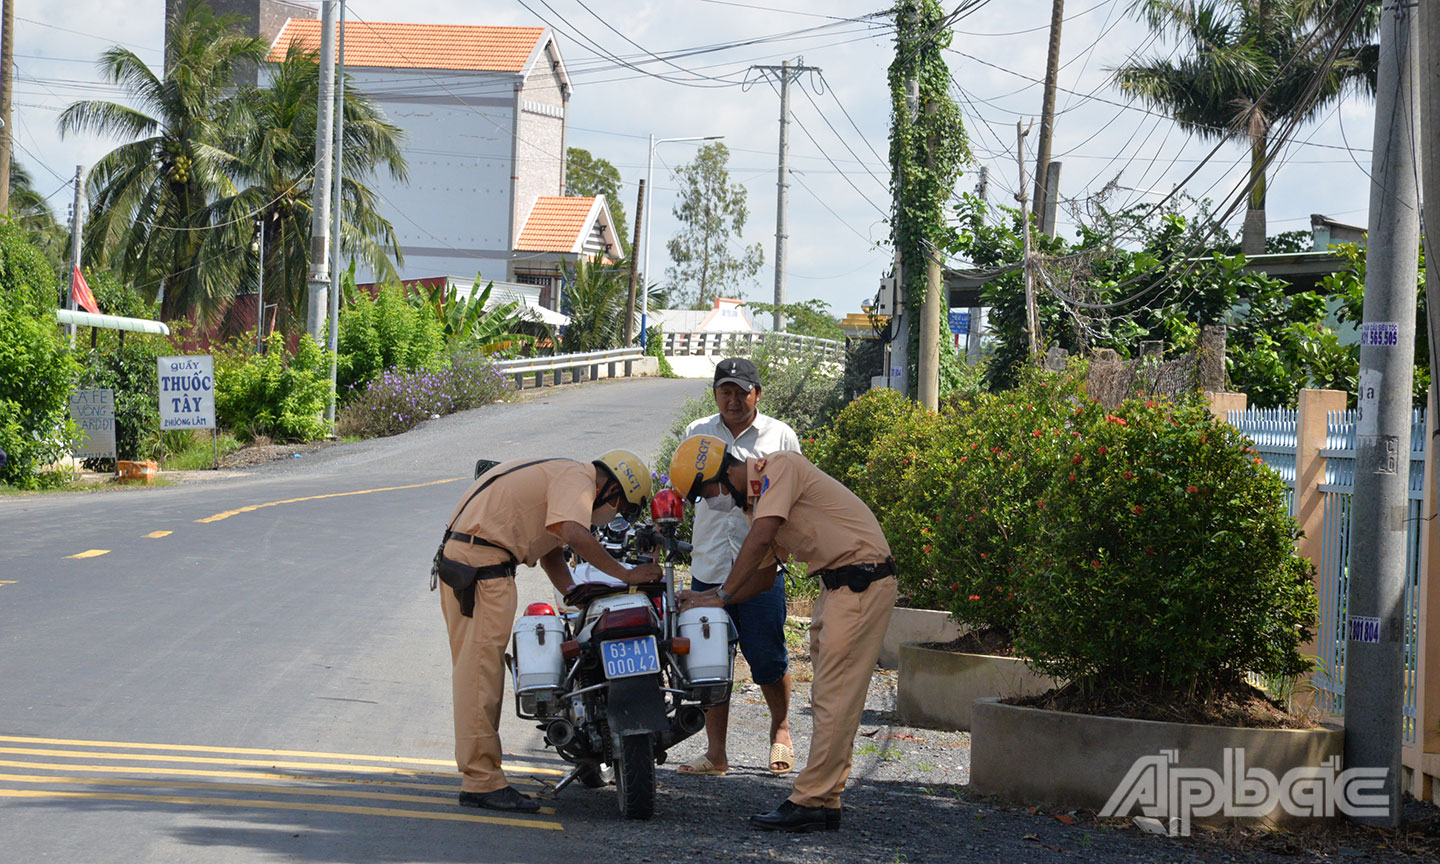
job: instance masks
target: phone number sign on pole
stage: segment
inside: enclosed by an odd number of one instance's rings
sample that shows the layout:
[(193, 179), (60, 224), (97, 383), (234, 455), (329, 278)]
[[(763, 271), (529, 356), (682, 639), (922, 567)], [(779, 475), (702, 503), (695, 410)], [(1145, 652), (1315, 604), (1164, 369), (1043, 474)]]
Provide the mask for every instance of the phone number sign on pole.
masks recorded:
[(1397, 347), (1399, 343), (1399, 327), (1397, 322), (1373, 322), (1361, 324), (1361, 346), (1390, 347)]
[(162, 430), (190, 430), (215, 428), (215, 413), (213, 357), (209, 355), (158, 357), (160, 426)]

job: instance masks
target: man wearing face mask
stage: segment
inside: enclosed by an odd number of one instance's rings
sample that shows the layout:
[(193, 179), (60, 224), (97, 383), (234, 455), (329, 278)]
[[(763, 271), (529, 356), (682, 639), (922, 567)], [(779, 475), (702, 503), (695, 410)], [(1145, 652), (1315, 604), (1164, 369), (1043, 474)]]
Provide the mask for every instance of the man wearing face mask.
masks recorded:
[(808, 563), (809, 573), (823, 584), (810, 624), (813, 732), (806, 767), (797, 775), (791, 795), (776, 810), (750, 817), (755, 828), (787, 831), (837, 830), (841, 820), (841, 794), (850, 773), (854, 738), (896, 595), (895, 567), (886, 538), (873, 514), (855, 494), (797, 453), (779, 452), (757, 460), (737, 457), (717, 437), (702, 435), (683, 440), (673, 456), (669, 475), (672, 486), (689, 501), (725, 497), (744, 507), (753, 524), (723, 584), (713, 591), (681, 593), (680, 608), (731, 605), (767, 590), (774, 561), (791, 555)]
[[(786, 602), (783, 572), (772, 568), (770, 581), (761, 592), (742, 603), (727, 604), (726, 610), (735, 625), (741, 650), (766, 701), (771, 716), (768, 769), (779, 776), (793, 770), (794, 754), (788, 720), (791, 686), (784, 632)], [(728, 358), (717, 364), (712, 390), (719, 413), (692, 422), (686, 429), (686, 438), (703, 433), (718, 438), (738, 459), (759, 458), (771, 453), (800, 450), (798, 439), (791, 426), (757, 411), (762, 389), (756, 365), (746, 358)], [(692, 590), (711, 591), (725, 581), (750, 529), (749, 520), (727, 495), (704, 500), (695, 509), (692, 563)], [(676, 769), (680, 774), (723, 775), (728, 772), (727, 740), (729, 703), (706, 710), (707, 752)]]
[[(516, 565), (540, 566), (562, 595), (574, 586), (561, 549), (567, 545), (596, 568), (631, 585), (660, 580), (663, 571), (657, 564), (643, 564), (631, 569), (611, 557), (591, 533), (589, 526), (607, 524), (618, 512), (632, 518), (643, 510), (651, 494), (651, 472), (633, 452), (614, 450), (589, 463), (566, 459), (514, 460), (500, 463), (476, 479), (452, 515), (442, 549), (445, 568), (438, 575), (447, 584), (441, 593), (452, 658), (452, 685), (457, 765), (462, 775), (460, 805), (516, 812), (537, 812), (539, 803), (511, 788), (501, 767), (501, 748), (498, 732), (504, 680), (504, 657), (517, 607)], [(463, 591), (452, 586), (469, 582)]]

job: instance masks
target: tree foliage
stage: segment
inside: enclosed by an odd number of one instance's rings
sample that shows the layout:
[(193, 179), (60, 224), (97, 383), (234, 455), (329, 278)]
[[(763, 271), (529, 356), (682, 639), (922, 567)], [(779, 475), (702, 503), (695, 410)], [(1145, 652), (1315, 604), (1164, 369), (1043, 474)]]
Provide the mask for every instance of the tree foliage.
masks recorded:
[(755, 277), (763, 265), (764, 255), (760, 243), (741, 248), (738, 253), (732, 247), (741, 236), (748, 216), (747, 194), (743, 185), (730, 183), (728, 169), (729, 151), (721, 141), (701, 147), (694, 159), (675, 171), (681, 192), (672, 212), (682, 229), (666, 243), (672, 262), (666, 272), (672, 302), (688, 304), (692, 308), (709, 308), (714, 298), (722, 296), (742, 296), (742, 286)]
[(621, 256), (630, 254), (630, 240), (626, 208), (627, 204), (621, 197), (622, 180), (619, 170), (609, 161), (601, 157), (594, 156), (586, 149), (571, 147), (566, 150), (566, 189), (569, 194), (585, 197), (605, 196), (614, 228), (620, 243)]
[(18, 160), (12, 158), (10, 165), (10, 219), (27, 234), (30, 241), (45, 257), (57, 274), (66, 270), (69, 236), (67, 228), (58, 222), (53, 211), (42, 192), (36, 187), (33, 176)]
[[(99, 66), (104, 79), (127, 93), (126, 103), (90, 100), (73, 103), (60, 114), (61, 134), (94, 133), (126, 141), (94, 164), (86, 182), (91, 216), (86, 227), (85, 262), (110, 267), (148, 299), (161, 298), (161, 316), (168, 321), (193, 316), (211, 323), (220, 319), (240, 287), (254, 283), (256, 268), (250, 249), (257, 216), (265, 219), (265, 290), (279, 298), (281, 326), (303, 319), (310, 243), (311, 182), (314, 164), (318, 74), (313, 57), (295, 51), (272, 69), (273, 85), (259, 89), (234, 86), (237, 69), (261, 63), (269, 45), (240, 33), (236, 16), (216, 16), (204, 0), (180, 3), (170, 21), (166, 69), (162, 77), (130, 50), (117, 45), (103, 53)], [(352, 91), (346, 95), (346, 150), (342, 204), (344, 246), (380, 273), (387, 273), (386, 251), (395, 252), (394, 232), (375, 210), (374, 194), (362, 183), (382, 165), (400, 179), (405, 169), (397, 147), (399, 134), (363, 96)]]
[(784, 315), (786, 332), (801, 335), (836, 340), (841, 340), (845, 337), (839, 321), (831, 312), (829, 303), (820, 298), (778, 305), (768, 303), (748, 302), (745, 304), (755, 316), (769, 316), (778, 311)]
[(1370, 25), (1359, 27), (1346, 38), (1333, 65), (1327, 56), (1340, 31), (1341, 22), (1362, 0), (1144, 0), (1133, 5), (1134, 12), (1156, 33), (1169, 34), (1177, 44), (1170, 52), (1129, 62), (1110, 71), (1122, 91), (1171, 116), (1182, 129), (1204, 139), (1246, 140), (1251, 146), (1250, 210), (1259, 215), (1246, 220), (1242, 248), (1249, 255), (1265, 252), (1266, 163), (1272, 134), (1318, 118), (1348, 91), (1373, 89), (1375, 51), (1369, 44)]

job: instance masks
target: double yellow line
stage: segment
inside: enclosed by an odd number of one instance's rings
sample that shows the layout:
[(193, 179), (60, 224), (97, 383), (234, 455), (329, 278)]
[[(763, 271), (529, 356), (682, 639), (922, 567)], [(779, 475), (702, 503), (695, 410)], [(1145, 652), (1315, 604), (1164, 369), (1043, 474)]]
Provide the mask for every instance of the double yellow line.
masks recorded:
[[(63, 739), (0, 735), (0, 755), (0, 795), (0, 799), (105, 800), (195, 806), (301, 811), (489, 824), (543, 830), (563, 830), (561, 823), (547, 818), (491, 815), (460, 810), (456, 802), (456, 773), (419, 766), (454, 766), (445, 760), (310, 751)], [(505, 768), (517, 785), (541, 786), (541, 778), (557, 779), (564, 772), (538, 765), (506, 762)], [(328, 803), (325, 799), (362, 800), (405, 806)], [(143, 791), (154, 789), (208, 793), (201, 795), (160, 794)], [(542, 817), (555, 812), (542, 807)], [(295, 796), (318, 800), (295, 801)]]

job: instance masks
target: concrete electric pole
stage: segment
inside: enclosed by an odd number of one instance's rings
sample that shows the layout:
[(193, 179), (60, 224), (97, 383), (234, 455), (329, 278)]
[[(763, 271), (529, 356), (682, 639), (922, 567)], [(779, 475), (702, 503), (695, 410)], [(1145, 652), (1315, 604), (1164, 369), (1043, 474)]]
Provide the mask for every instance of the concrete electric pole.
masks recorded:
[[(1050, 165), (1061, 37), (1064, 14), (1064, 0), (1053, 0), (1046, 73), (1037, 149), (1034, 194), (1035, 209), (1038, 223), (1042, 225), (1053, 224), (1053, 217), (1050, 213), (1048, 176)], [(1045, 222), (1048, 215), (1051, 222)]]
[(627, 295), (626, 315), (624, 323), (624, 345), (628, 347), (634, 344), (634, 329), (635, 305), (637, 289), (637, 269), (639, 245), (641, 241), (641, 225), (644, 220), (645, 208), (646, 180), (642, 179), (639, 183), (636, 212), (636, 221), (633, 234), (634, 238), (631, 249)]
[(1413, 24), (1415, 7), (1400, 0), (1387, 0), (1380, 21), (1380, 52), (1372, 158), (1365, 288), (1357, 395), (1356, 460), (1352, 509), (1344, 718), (1346, 727), (1344, 763), (1347, 768), (1386, 768), (1384, 787), (1389, 799), (1389, 813), (1382, 817), (1357, 817), (1359, 821), (1393, 827), (1400, 823), (1401, 744), (1405, 630), (1405, 575), (1413, 365), (1419, 207), (1414, 142), (1418, 140), (1416, 89), (1420, 43)]
[(13, 56), (14, 36), (14, 0), (3, 0), (3, 6), (0, 10), (0, 27), (4, 28), (0, 35), (0, 78), (0, 214), (9, 214), (11, 149), (12, 145)]
[(780, 332), (784, 326), (784, 315), (780, 308), (785, 304), (786, 287), (785, 282), (788, 194), (788, 148), (790, 116), (789, 99), (790, 85), (805, 72), (820, 72), (819, 67), (803, 66), (803, 58), (798, 58), (794, 61), (785, 61), (779, 66), (751, 66), (752, 69), (777, 78), (780, 98), (780, 119), (777, 194), (774, 299), (776, 308), (772, 318), (773, 331)]
[(333, 167), (331, 183), (333, 193), (331, 213), (332, 233), (329, 295), (328, 300), (328, 349), (330, 353), (329, 374), (331, 389), (326, 411), (326, 418), (333, 434), (336, 415), (338, 368), (338, 320), (340, 293), (340, 274), (343, 267), (342, 253), (342, 207), (344, 132), (344, 48), (345, 0), (340, 0), (335, 81), (336, 102), (333, 139)]
[(321, 0), (322, 17), (319, 94), (317, 110), (315, 166), (312, 181), (311, 261), (306, 312), (306, 332), (319, 343), (325, 318), (329, 280), (329, 265), (332, 139), (333, 131), (336, 42), (336, 7), (338, 0)]
[[(65, 304), (65, 309), (72, 310), (76, 309), (75, 288), (76, 274), (80, 266), (82, 249), (84, 214), (84, 170), (82, 165), (77, 165), (74, 183), (74, 194), (71, 226), (72, 230), (70, 263), (71, 269), (69, 287)], [(74, 323), (66, 325), (71, 347), (74, 347), (76, 331)]]
[(1030, 129), (1017, 120), (1017, 147), (1016, 154), (1019, 177), (1016, 194), (1021, 210), (1023, 237), (1023, 260), (1022, 264), (1026, 307), (1026, 327), (1031, 358), (1036, 360), (1040, 353), (1039, 328), (1031, 254), (1031, 218), (1026, 188), (1027, 184), (1024, 167), (1024, 140)]
[[(927, 240), (925, 247), (927, 269), (923, 304), (921, 308), (917, 376), (918, 401), (923, 408), (937, 412), (939, 405), (939, 371), (941, 312), (944, 289), (943, 269), (939, 251), (932, 242)], [(933, 154), (938, 143), (932, 137), (927, 143), (927, 169), (933, 169)], [(939, 106), (932, 100), (925, 107), (926, 117), (933, 116)]]

